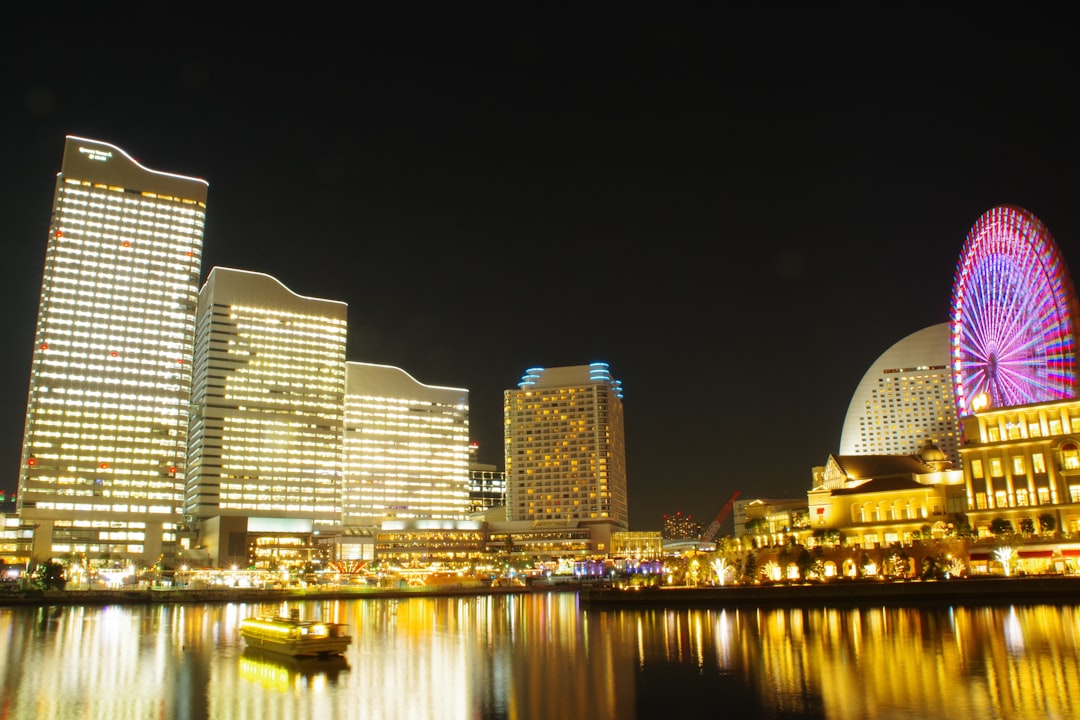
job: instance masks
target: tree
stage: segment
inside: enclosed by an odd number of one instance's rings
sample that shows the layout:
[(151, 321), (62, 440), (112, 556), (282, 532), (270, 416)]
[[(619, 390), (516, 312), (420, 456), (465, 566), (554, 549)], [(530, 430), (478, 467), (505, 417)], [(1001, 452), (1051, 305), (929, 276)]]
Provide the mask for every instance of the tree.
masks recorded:
[(743, 565), (743, 578), (752, 582), (756, 580), (758, 567), (756, 554), (752, 550), (747, 552)]
[(45, 590), (63, 590), (66, 584), (63, 565), (49, 561), (51, 562), (40, 563), (34, 570), (30, 578), (30, 586), (36, 589)]
[(1056, 521), (1055, 516), (1051, 513), (1046, 513), (1039, 515), (1038, 519), (1040, 528), (1040, 531), (1046, 534), (1052, 534), (1056, 528)]
[(802, 548), (798, 554), (795, 561), (801, 579), (806, 580), (809, 576), (814, 563), (814, 561), (810, 553), (806, 548)]
[(1011, 521), (1005, 518), (994, 518), (990, 524), (990, 530), (993, 535), (998, 538), (1011, 537), (1014, 533), (1013, 527)]

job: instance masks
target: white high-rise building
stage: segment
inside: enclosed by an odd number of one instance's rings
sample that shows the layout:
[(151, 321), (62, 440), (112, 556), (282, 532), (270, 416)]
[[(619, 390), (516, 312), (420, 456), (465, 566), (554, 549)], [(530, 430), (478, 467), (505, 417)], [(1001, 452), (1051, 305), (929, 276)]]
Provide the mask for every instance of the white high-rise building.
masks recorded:
[(507, 521), (606, 521), (625, 527), (628, 522), (627, 474), (621, 381), (613, 379), (605, 362), (587, 365), (527, 370), (517, 388), (504, 391), (504, 436)]
[(340, 528), (347, 320), (346, 303), (297, 295), (270, 275), (215, 266), (199, 294), (191, 403), (192, 407), (184, 513), (199, 524), (199, 538), (215, 563), (249, 556), (250, 533), (293, 533), (332, 532)]
[(349, 361), (346, 365), (344, 523), (347, 527), (378, 527), (386, 520), (465, 520), (470, 510), (469, 491), (470, 469), (469, 398), (467, 389), (425, 385), (397, 367)]
[(19, 482), (17, 510), (23, 522), (35, 526), (33, 560), (41, 561), (79, 556), (151, 563), (175, 546), (184, 482), (191, 365), (208, 184), (204, 180), (147, 169), (113, 144), (68, 135), (55, 188), (35, 334)]
[(937, 446), (957, 468), (960, 464), (958, 428), (949, 359), (949, 323), (945, 322), (919, 330), (896, 343), (880, 356), (866, 372), (851, 399), (842, 430), (839, 455), (914, 455), (920, 453), (928, 440)]

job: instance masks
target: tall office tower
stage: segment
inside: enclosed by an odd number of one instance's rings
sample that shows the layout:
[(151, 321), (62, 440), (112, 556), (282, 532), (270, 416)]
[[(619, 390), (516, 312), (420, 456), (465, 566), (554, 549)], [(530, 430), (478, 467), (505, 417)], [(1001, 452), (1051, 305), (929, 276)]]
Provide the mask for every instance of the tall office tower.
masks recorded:
[(469, 399), (467, 389), (425, 385), (397, 367), (349, 361), (346, 365), (344, 523), (347, 527), (378, 527), (384, 520), (423, 519), (465, 520), (469, 511)]
[(623, 398), (621, 381), (612, 379), (606, 362), (587, 365), (527, 370), (517, 388), (504, 391), (504, 442), (508, 520), (604, 520), (625, 526), (628, 522), (627, 472), (625, 453)]
[(192, 387), (192, 407), (184, 513), (199, 524), (199, 537), (214, 563), (249, 556), (244, 547), (249, 533), (302, 533), (340, 529), (347, 320), (346, 303), (297, 295), (270, 275), (215, 266), (199, 294)]
[(841, 435), (839, 455), (918, 455), (928, 439), (946, 454), (955, 467), (960, 467), (958, 428), (949, 360), (950, 345), (949, 322), (925, 328), (906, 337), (892, 346), (876, 360), (864, 375), (851, 399)]
[(117, 146), (68, 135), (55, 188), (34, 342), (20, 473), (17, 513), (35, 527), (33, 557), (38, 561), (76, 556), (152, 563), (174, 546), (183, 490), (192, 350), (208, 183), (203, 180), (146, 169)]

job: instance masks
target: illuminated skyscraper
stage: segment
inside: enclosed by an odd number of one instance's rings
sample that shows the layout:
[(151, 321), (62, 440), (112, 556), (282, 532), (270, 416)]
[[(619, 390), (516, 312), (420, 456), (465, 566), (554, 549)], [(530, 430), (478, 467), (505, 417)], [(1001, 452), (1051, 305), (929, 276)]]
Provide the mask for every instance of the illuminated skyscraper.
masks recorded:
[(297, 295), (269, 275), (215, 266), (199, 294), (191, 401), (192, 409), (184, 513), (199, 524), (199, 536), (214, 562), (249, 556), (237, 539), (256, 532), (301, 534), (340, 528), (347, 305), (341, 302)]
[(208, 184), (203, 180), (146, 169), (118, 147), (104, 142), (67, 136), (56, 184), (48, 235), (29, 386), (17, 509), (23, 521), (35, 525), (33, 557), (39, 561), (76, 554), (153, 562), (175, 542), (183, 491), (192, 351)]
[(587, 365), (527, 370), (517, 389), (504, 390), (504, 442), (507, 489), (507, 519), (511, 521), (530, 520), (602, 520), (625, 526), (628, 522), (627, 473), (625, 452), (623, 402), (621, 382), (612, 378), (606, 362)]
[(349, 361), (346, 366), (344, 524), (351, 527), (377, 527), (386, 519), (421, 519), (464, 520), (469, 513), (469, 397), (466, 389), (424, 385), (397, 367)]
[(941, 323), (913, 333), (892, 346), (876, 360), (864, 375), (851, 399), (841, 435), (840, 455), (914, 455), (920, 453), (927, 440), (932, 441), (958, 468), (960, 462), (957, 420), (949, 360), (949, 323)]

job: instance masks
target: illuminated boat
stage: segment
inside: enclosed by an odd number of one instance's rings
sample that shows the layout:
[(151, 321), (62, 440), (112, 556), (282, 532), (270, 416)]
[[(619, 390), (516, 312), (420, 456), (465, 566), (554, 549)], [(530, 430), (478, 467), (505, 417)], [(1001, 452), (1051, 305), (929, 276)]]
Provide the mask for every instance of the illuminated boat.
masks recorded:
[(347, 624), (300, 619), (298, 611), (293, 610), (289, 616), (258, 616), (242, 619), (239, 632), (249, 647), (292, 657), (327, 656), (344, 653), (352, 641)]

